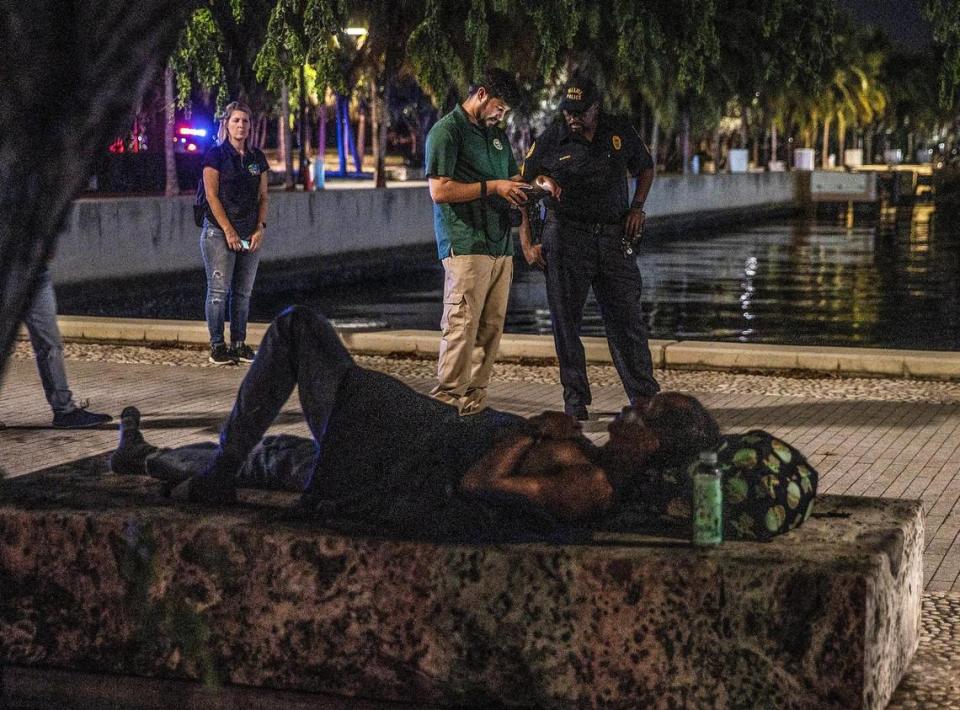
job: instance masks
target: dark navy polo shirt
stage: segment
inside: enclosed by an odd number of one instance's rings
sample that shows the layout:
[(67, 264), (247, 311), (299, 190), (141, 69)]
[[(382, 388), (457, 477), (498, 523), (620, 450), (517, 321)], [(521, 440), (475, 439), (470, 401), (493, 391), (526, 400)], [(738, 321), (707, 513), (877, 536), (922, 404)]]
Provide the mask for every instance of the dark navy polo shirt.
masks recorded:
[(531, 147), (525, 159), (522, 171), (523, 179), (532, 180), (540, 174), (548, 175), (556, 180), (563, 190), (561, 201), (550, 200), (547, 205), (561, 217), (583, 222), (621, 223), (629, 208), (629, 187), (626, 179), (654, 166), (647, 147), (631, 124), (623, 118), (601, 114), (593, 139), (589, 142), (582, 136), (570, 132), (561, 116), (544, 131)]
[[(219, 172), (219, 187), (218, 196), (232, 225), (241, 239), (248, 239), (256, 229), (259, 205), (259, 194), (260, 176), (268, 171), (268, 165), (263, 152), (255, 148), (249, 148), (242, 157), (228, 141), (210, 148), (204, 156), (203, 167), (211, 167)], [(211, 224), (222, 229), (208, 207), (207, 218)]]

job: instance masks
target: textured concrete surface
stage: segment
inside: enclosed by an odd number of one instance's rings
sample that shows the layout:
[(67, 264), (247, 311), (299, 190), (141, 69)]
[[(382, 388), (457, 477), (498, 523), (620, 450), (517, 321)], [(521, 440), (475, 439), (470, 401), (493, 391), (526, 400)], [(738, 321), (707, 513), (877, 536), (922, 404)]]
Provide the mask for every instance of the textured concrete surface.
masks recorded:
[(152, 479), (98, 474), (102, 459), (81, 472), (74, 466), (0, 483), (0, 652), (5, 662), (20, 665), (172, 678), (433, 703), (513, 703), (543, 707), (742, 706), (876, 708), (886, 704), (915, 651), (919, 637), (923, 534), (919, 502), (824, 496), (805, 525), (769, 543), (729, 543), (704, 553), (683, 540), (617, 533), (597, 533), (594, 545), (439, 546), (326, 534), (311, 523), (278, 520), (277, 496), (253, 494), (237, 510), (215, 511), (163, 501)]

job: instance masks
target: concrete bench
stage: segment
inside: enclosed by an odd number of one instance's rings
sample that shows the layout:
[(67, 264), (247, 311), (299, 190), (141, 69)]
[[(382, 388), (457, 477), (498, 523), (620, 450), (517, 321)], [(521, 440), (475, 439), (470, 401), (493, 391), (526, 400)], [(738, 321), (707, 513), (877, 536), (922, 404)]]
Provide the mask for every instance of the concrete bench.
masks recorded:
[(220, 512), (167, 502), (150, 479), (78, 473), (73, 469), (0, 482), (0, 663), (15, 667), (188, 680), (426, 703), (513, 704), (548, 707), (677, 707), (877, 708), (885, 706), (918, 645), (922, 580), (923, 521), (919, 502), (823, 496), (805, 526), (768, 544), (731, 542), (709, 552), (696, 551), (680, 540), (598, 532), (596, 545), (441, 546), (337, 535), (280, 517), (290, 497), (250, 491), (236, 510)]

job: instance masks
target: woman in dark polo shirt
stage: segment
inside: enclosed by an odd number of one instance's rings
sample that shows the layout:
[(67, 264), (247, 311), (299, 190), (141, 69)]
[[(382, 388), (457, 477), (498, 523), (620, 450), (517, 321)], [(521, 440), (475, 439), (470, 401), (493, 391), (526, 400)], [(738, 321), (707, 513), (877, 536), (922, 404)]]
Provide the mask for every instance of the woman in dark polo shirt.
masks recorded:
[[(259, 261), (266, 220), (268, 201), (267, 181), (268, 167), (264, 153), (248, 145), (252, 111), (244, 103), (232, 102), (225, 109), (218, 133), (218, 142), (206, 153), (203, 163), (203, 180), (208, 206), (200, 237), (200, 243), (207, 279), (205, 311), (211, 342), (210, 362), (217, 365), (252, 361), (256, 353), (245, 342), (250, 299)], [(227, 349), (224, 337), (224, 325), (229, 302), (230, 345)]]

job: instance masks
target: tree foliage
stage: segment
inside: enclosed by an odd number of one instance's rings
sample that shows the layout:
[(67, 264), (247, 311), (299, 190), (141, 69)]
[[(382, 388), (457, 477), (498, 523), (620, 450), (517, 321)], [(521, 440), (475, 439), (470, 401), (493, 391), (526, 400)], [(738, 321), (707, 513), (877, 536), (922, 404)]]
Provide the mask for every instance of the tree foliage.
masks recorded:
[(955, 0), (923, 0), (923, 13), (933, 25), (934, 39), (941, 45), (943, 54), (939, 75), (939, 99), (942, 106), (953, 105), (957, 90), (960, 85), (960, 4)]
[(282, 82), (293, 83), (301, 65), (310, 64), (315, 71), (317, 84), (323, 86), (330, 85), (343, 89), (343, 78), (338, 66), (335, 39), (345, 26), (345, 6), (343, 0), (277, 0), (269, 19), (265, 41), (255, 61), (255, 67), (258, 78), (270, 88), (278, 91)]
[(219, 108), (227, 103), (228, 92), (223, 67), (220, 58), (223, 53), (223, 41), (221, 32), (215, 23), (209, 7), (203, 7), (194, 11), (180, 35), (177, 46), (170, 59), (170, 63), (175, 75), (175, 82), (177, 89), (177, 102), (182, 107), (189, 103), (193, 85), (213, 92), (214, 101)]

